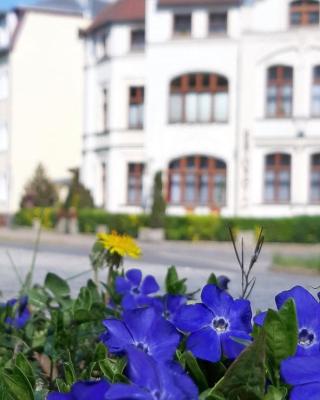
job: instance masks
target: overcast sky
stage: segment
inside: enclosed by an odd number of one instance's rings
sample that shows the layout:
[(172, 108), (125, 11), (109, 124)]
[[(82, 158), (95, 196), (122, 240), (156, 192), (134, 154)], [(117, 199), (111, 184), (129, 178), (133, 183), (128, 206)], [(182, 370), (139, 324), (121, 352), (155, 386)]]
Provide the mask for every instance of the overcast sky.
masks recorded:
[(33, 1), (31, 0), (0, 0), (0, 9), (7, 9), (17, 5), (23, 4), (30, 3)]

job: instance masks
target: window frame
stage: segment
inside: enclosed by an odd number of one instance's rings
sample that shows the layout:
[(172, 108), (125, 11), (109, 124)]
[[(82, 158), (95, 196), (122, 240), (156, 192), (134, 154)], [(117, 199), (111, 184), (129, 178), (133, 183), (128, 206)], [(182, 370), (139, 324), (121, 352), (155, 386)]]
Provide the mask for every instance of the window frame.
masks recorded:
[[(213, 210), (220, 209), (227, 206), (227, 164), (222, 159), (201, 155), (191, 155), (173, 159), (170, 163), (167, 172), (167, 201), (170, 206), (175, 206), (184, 207), (187, 209), (193, 209), (196, 207), (207, 207)], [(216, 203), (215, 198), (216, 187), (215, 182), (215, 178), (222, 175), (224, 178), (224, 198), (221, 204)], [(186, 200), (187, 182), (186, 178), (188, 174), (193, 176), (194, 180), (195, 196), (193, 201)], [(172, 175), (179, 175), (179, 201), (177, 202), (172, 201)], [(201, 179), (203, 176), (207, 176), (207, 202), (202, 204), (200, 199), (201, 193)], [(193, 159), (194, 164), (194, 168), (187, 168), (188, 159)], [(206, 160), (207, 164), (206, 168), (201, 167), (201, 160)], [(172, 167), (172, 163), (178, 163), (178, 167)], [(223, 164), (223, 168), (218, 166), (219, 162)]]
[[(292, 158), (291, 154), (278, 152), (276, 153), (269, 153), (264, 156), (264, 166), (263, 189), (263, 198), (265, 204), (275, 205), (291, 204), (292, 188)], [(280, 177), (280, 173), (285, 171), (289, 171), (289, 195), (287, 200), (281, 200), (279, 195), (281, 186)], [(267, 181), (267, 172), (271, 170), (274, 174), (274, 180), (273, 187), (274, 195), (272, 200), (268, 200), (266, 195)], [(275, 156), (275, 161), (274, 165), (267, 165), (267, 159), (271, 156)], [(281, 163), (282, 156), (289, 157), (289, 164), (287, 165)]]
[[(292, 1), (289, 6), (289, 24), (291, 28), (296, 28), (310, 26), (319, 26), (320, 20), (320, 3), (316, 1), (313, 4), (308, 2), (304, 0), (300, 0), (300, 4), (294, 4), (299, 2), (297, 1)], [(292, 15), (296, 13), (301, 15), (300, 22), (301, 23), (295, 24), (292, 23)], [(309, 18), (311, 14), (317, 12), (318, 14), (318, 21), (315, 23), (310, 23), (310, 19)]]
[[(173, 14), (172, 30), (174, 39), (175, 38), (188, 38), (192, 37), (192, 27), (193, 17), (192, 12), (178, 13), (178, 12)], [(190, 28), (189, 30), (185, 32), (177, 31), (177, 23), (176, 19), (179, 18), (184, 18), (182, 17), (186, 17), (190, 19)]]
[[(288, 119), (292, 118), (293, 114), (294, 98), (294, 71), (293, 67), (285, 65), (272, 65), (267, 68), (266, 73), (266, 82), (265, 105), (265, 112), (266, 118), (271, 119)], [(291, 105), (290, 114), (286, 115), (282, 110), (284, 109), (283, 104), (283, 90), (285, 86), (290, 86), (291, 90)], [(270, 114), (268, 110), (269, 100), (269, 94), (268, 92), (270, 87), (276, 87), (276, 110), (274, 114)], [(277, 69), (276, 70), (276, 79), (270, 79), (270, 73), (273, 68)], [(285, 70), (287, 69), (291, 71), (291, 78), (286, 80), (285, 76)]]
[[(137, 206), (142, 207), (143, 184), (143, 178), (145, 166), (146, 165), (142, 162), (129, 162), (127, 165), (127, 205), (132, 206)], [(134, 194), (135, 200), (131, 202), (130, 195), (130, 178), (133, 177), (134, 179)], [(133, 171), (129, 171), (131, 166), (133, 166)]]
[[(317, 157), (320, 157), (320, 152), (316, 153), (312, 153), (310, 156), (310, 170), (309, 189), (309, 200), (311, 204), (320, 204), (320, 164), (314, 163), (314, 159)], [(318, 173), (319, 175), (319, 197), (316, 199), (315, 200), (312, 196), (312, 186), (313, 181), (312, 176), (314, 172)]]
[[(196, 72), (181, 75), (176, 77), (171, 80), (169, 88), (168, 117), (168, 122), (170, 125), (179, 124), (201, 124), (220, 123), (225, 124), (229, 122), (229, 81), (225, 76), (213, 73)], [(227, 93), (228, 98), (226, 114), (226, 118), (222, 120), (216, 118), (214, 111), (213, 97), (222, 93)], [(199, 117), (199, 111), (198, 104), (200, 94), (208, 94), (211, 96), (210, 111), (210, 118), (207, 120), (201, 120)], [(188, 121), (187, 114), (187, 96), (191, 94), (197, 94), (197, 100), (196, 121)], [(181, 118), (177, 120), (172, 118), (171, 98), (175, 95), (179, 95), (181, 98)], [(191, 87), (190, 83), (191, 77), (195, 77), (195, 85)], [(209, 77), (209, 84), (205, 87), (204, 82), (205, 77)], [(219, 79), (225, 80), (225, 84), (219, 84)], [(180, 86), (178, 87), (174, 84), (180, 79)]]
[[(130, 86), (129, 89), (128, 114), (128, 129), (131, 130), (143, 130), (144, 128), (144, 105), (145, 87), (141, 85), (139, 86)], [(131, 123), (130, 118), (130, 111), (132, 106), (142, 106), (142, 110), (141, 121), (140, 121), (135, 125)], [(135, 96), (131, 95), (132, 90), (136, 90), (137, 92)]]
[[(133, 52), (143, 52), (145, 48), (146, 40), (145, 41), (146, 37), (145, 36), (146, 32), (144, 27), (138, 27), (140, 28), (135, 28), (131, 29), (130, 36), (130, 50)], [(143, 35), (144, 39), (143, 43), (135, 44), (134, 43), (134, 34), (138, 34), (137, 33), (143, 32)]]
[[(209, 36), (224, 35), (226, 35), (228, 31), (228, 12), (226, 11), (224, 11), (219, 12), (210, 12), (208, 16), (208, 32)], [(212, 21), (211, 20), (213, 16), (219, 16), (221, 15), (225, 16), (225, 21), (224, 30), (211, 30), (212, 25)]]

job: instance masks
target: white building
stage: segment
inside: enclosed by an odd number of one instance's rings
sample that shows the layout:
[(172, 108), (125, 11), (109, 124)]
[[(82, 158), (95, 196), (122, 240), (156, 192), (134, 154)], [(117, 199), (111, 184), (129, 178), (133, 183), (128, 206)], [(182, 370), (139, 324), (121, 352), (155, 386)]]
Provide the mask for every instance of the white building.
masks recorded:
[[(40, 0), (32, 5), (0, 12), (0, 223), (4, 222), (2, 216), (13, 214), (18, 208), (25, 184), (32, 176), (38, 164), (42, 163), (53, 180), (58, 183), (64, 182), (70, 179), (70, 168), (79, 167), (81, 155), (83, 112), (83, 73), (82, 68), (84, 60), (83, 47), (79, 37), (79, 29), (88, 25), (89, 20), (84, 18), (81, 5), (72, 0)], [(94, 0), (92, 4), (96, 10), (106, 5), (98, 0)]]
[(238, 0), (119, 0), (106, 7), (84, 34), (86, 54), (85, 77), (85, 122), (83, 146), (82, 180), (94, 195), (96, 204), (114, 212), (139, 212), (150, 205), (153, 178), (156, 171), (162, 170), (165, 195), (168, 202), (168, 212), (173, 214), (218, 212), (224, 215), (277, 216), (320, 213), (320, 36), (319, 21), (320, 5), (318, 0), (258, 0), (243, 4)]

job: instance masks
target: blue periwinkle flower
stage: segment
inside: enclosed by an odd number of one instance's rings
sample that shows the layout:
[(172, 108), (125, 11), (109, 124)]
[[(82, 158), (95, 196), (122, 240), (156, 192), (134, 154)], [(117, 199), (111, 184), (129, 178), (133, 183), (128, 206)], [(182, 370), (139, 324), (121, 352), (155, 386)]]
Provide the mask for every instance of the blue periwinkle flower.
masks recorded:
[(164, 319), (154, 308), (141, 308), (137, 309), (124, 311), (122, 320), (112, 318), (104, 321), (104, 325), (108, 331), (100, 337), (111, 353), (118, 354), (126, 353), (129, 347), (133, 345), (158, 360), (168, 360), (172, 358), (180, 341), (180, 335), (172, 324)]
[(47, 400), (105, 400), (105, 395), (110, 386), (106, 380), (99, 380), (101, 381), (76, 382), (72, 387), (70, 393), (65, 393), (53, 392), (48, 395)]
[(320, 355), (315, 356), (298, 356), (290, 357), (282, 362), (281, 367), (281, 375), (285, 382), (293, 386), (293, 388), (290, 393), (290, 400), (319, 400), (320, 396)]
[[(290, 290), (282, 292), (276, 296), (275, 301), (278, 309), (280, 309), (288, 299), (293, 299), (296, 306), (298, 325), (298, 343), (296, 355), (320, 355), (320, 304), (307, 290), (300, 286), (296, 286)], [(263, 325), (266, 313), (262, 313), (254, 318), (254, 322), (258, 325)]]
[(144, 400), (194, 400), (198, 399), (198, 389), (189, 377), (185, 374), (180, 366), (174, 362), (158, 363), (146, 353), (132, 346), (127, 349), (128, 359), (128, 377), (132, 383), (128, 385), (126, 384), (115, 384), (110, 387), (106, 394), (106, 399), (111, 400), (127, 400), (131, 399)]
[(178, 295), (166, 294), (166, 295), (160, 298), (154, 298), (150, 305), (151, 306), (155, 308), (164, 318), (171, 322), (173, 322), (175, 318), (177, 313), (180, 309), (181, 307), (187, 303), (187, 297), (182, 295)]
[(204, 287), (201, 294), (202, 304), (186, 305), (181, 308), (176, 317), (174, 322), (177, 328), (190, 334), (187, 340), (186, 347), (197, 357), (206, 361), (216, 362), (220, 360), (222, 354), (231, 359), (235, 359), (245, 346), (236, 341), (235, 338), (247, 340), (252, 340), (250, 335), (252, 328), (251, 322), (252, 314), (249, 300), (239, 299), (235, 300), (227, 293), (216, 286), (209, 284)]
[(142, 272), (137, 269), (131, 269), (126, 272), (125, 277), (117, 277), (115, 283), (115, 287), (117, 292), (123, 296), (121, 305), (125, 309), (132, 309), (150, 304), (150, 299), (149, 295), (157, 292), (160, 288), (154, 277), (150, 275), (146, 276), (142, 281)]
[(25, 327), (31, 316), (31, 314), (28, 308), (28, 296), (24, 296), (19, 299), (12, 299), (7, 302), (5, 306), (12, 308), (13, 312), (13, 315), (7, 317), (5, 320), (6, 323), (17, 329), (21, 329)]

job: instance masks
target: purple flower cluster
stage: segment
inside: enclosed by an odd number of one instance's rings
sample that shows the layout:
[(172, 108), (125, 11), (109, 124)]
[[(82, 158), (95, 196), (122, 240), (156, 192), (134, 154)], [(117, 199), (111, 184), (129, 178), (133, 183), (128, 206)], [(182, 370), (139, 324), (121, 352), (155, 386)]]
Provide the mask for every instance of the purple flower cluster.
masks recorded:
[(28, 307), (28, 296), (24, 296), (19, 299), (14, 299), (8, 300), (6, 304), (1, 304), (2, 307), (6, 307), (10, 309), (9, 315), (5, 318), (5, 323), (16, 329), (21, 329), (25, 327), (31, 316), (30, 311)]

